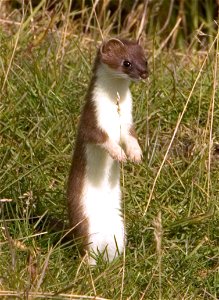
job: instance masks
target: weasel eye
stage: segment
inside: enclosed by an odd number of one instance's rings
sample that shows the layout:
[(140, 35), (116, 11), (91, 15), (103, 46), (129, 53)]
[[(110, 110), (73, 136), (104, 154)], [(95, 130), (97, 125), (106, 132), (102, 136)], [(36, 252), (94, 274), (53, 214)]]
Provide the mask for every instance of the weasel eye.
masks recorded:
[(123, 62), (123, 66), (127, 68), (130, 68), (132, 64), (130, 64), (132, 63), (127, 60), (124, 60)]

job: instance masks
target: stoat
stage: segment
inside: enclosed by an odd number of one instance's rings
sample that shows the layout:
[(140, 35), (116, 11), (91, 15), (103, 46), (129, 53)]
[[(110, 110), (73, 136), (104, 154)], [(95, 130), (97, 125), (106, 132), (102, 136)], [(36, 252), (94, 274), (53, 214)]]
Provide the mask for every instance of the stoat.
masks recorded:
[[(68, 181), (67, 194), (69, 220), (75, 238), (81, 238), (83, 253), (87, 252), (96, 254), (101, 253), (107, 260), (112, 261), (118, 254), (123, 252), (126, 241), (124, 223), (121, 210), (120, 167), (120, 163), (129, 160), (137, 163), (141, 161), (142, 154), (133, 125), (132, 114), (132, 98), (129, 87), (131, 80), (136, 81), (147, 78), (148, 74), (147, 62), (143, 49), (138, 42), (112, 38), (102, 44), (98, 51), (93, 69), (93, 74), (87, 94), (79, 125), (74, 153)], [(96, 263), (94, 259), (90, 257), (90, 264)]]

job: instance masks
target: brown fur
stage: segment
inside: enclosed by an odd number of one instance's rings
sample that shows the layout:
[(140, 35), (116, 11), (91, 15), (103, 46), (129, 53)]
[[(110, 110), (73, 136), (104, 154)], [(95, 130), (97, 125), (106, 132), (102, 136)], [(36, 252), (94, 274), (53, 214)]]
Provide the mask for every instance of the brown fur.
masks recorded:
[[(118, 72), (127, 74), (129, 76), (134, 79), (138, 79), (142, 78), (144, 79), (148, 77), (148, 65), (142, 47), (135, 41), (130, 41), (122, 39), (112, 39), (102, 45), (101, 50), (101, 61), (106, 64), (110, 67)], [(129, 61), (133, 65), (129, 68), (124, 67), (121, 62), (125, 60)]]
[[(92, 79), (86, 97), (85, 105), (81, 116), (76, 143), (71, 166), (70, 171), (67, 187), (67, 198), (68, 212), (70, 224), (73, 234), (74, 238), (82, 238), (82, 250), (87, 248), (85, 247), (88, 243), (88, 227), (89, 225), (83, 213), (83, 208), (81, 202), (81, 195), (83, 187), (86, 168), (86, 160), (85, 147), (87, 143), (100, 144), (104, 143), (108, 137), (106, 133), (101, 130), (97, 127), (97, 122), (95, 112), (95, 108), (93, 102), (91, 101), (92, 97), (92, 93), (95, 81), (95, 75)], [(94, 66), (93, 71), (94, 75), (99, 61), (99, 56), (98, 54)]]

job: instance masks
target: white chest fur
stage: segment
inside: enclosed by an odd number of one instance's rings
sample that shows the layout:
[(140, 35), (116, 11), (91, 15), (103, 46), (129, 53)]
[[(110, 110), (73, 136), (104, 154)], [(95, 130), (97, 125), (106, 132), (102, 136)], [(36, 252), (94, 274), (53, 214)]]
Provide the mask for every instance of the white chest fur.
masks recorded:
[[(86, 153), (87, 163), (85, 180), (83, 192), (83, 203), (85, 214), (87, 218), (89, 226), (89, 237), (90, 249), (96, 253), (99, 251), (104, 252), (104, 256), (111, 260), (120, 252), (124, 250), (125, 234), (123, 219), (121, 216), (121, 207), (120, 200), (121, 196), (120, 187), (120, 176), (119, 163), (112, 158), (105, 150), (98, 145), (94, 145), (88, 144), (86, 148)], [(93, 100), (95, 104), (97, 121), (97, 126), (106, 132), (110, 139), (118, 144), (122, 138), (128, 131), (132, 122), (132, 103), (131, 94), (129, 90), (129, 82), (123, 79), (108, 78), (104, 70), (100, 70), (93, 93)], [(119, 99), (119, 105), (116, 104)]]
[(100, 69), (99, 72), (93, 95), (94, 95), (93, 100), (95, 103), (98, 126), (106, 132), (110, 138), (116, 142), (118, 142), (123, 138), (121, 136), (126, 129), (129, 128), (132, 123), (132, 99), (131, 94), (129, 88), (129, 81), (124, 79), (119, 78), (115, 78), (109, 75), (104, 69)]

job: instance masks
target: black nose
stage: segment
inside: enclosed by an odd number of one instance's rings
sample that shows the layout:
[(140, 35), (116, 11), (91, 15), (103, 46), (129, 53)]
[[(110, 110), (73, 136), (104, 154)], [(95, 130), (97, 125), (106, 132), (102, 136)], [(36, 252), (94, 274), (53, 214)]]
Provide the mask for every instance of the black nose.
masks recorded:
[(140, 76), (142, 79), (146, 79), (148, 76), (148, 71), (143, 71), (145, 72), (142, 72)]

